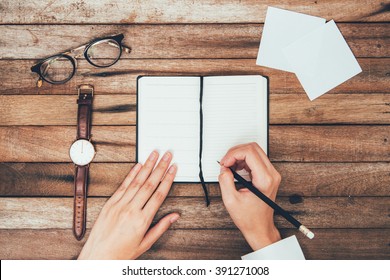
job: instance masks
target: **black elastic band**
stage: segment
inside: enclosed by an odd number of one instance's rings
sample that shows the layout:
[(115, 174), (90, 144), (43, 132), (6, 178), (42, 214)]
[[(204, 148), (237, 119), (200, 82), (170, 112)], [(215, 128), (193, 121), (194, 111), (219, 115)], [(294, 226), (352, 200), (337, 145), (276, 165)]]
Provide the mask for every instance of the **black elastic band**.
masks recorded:
[(203, 138), (203, 113), (202, 109), (203, 91), (203, 77), (200, 77), (200, 96), (199, 100), (200, 104), (200, 134), (199, 161), (199, 176), (205, 196), (206, 206), (209, 206), (210, 202), (209, 201), (208, 193), (206, 185), (204, 181), (203, 173), (202, 168), (202, 158)]

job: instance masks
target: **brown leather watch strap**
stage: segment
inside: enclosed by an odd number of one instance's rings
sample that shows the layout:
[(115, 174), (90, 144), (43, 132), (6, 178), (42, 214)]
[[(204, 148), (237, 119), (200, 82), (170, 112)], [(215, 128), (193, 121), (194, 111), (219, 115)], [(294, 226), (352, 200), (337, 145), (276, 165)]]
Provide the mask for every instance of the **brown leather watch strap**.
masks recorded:
[(88, 178), (89, 166), (87, 165), (85, 166), (76, 166), (75, 176), (74, 197), (74, 203), (73, 226), (73, 233), (77, 240), (81, 240), (84, 236), (86, 228), (86, 220), (87, 190)]
[(91, 120), (92, 104), (93, 94), (93, 90), (92, 88), (88, 89), (81, 88), (79, 92), (79, 99), (77, 100), (78, 108), (78, 122), (77, 135), (77, 139), (85, 139), (89, 140), (91, 135), (90, 136)]
[[(81, 166), (76, 165), (74, 185), (74, 203), (73, 226), (73, 233), (77, 240), (81, 240), (84, 236), (86, 229), (87, 196), (89, 165)], [(78, 107), (77, 140), (82, 139), (90, 140), (91, 136), (91, 116), (92, 112), (93, 90), (92, 86), (80, 86), (79, 91), (79, 97), (77, 101)]]

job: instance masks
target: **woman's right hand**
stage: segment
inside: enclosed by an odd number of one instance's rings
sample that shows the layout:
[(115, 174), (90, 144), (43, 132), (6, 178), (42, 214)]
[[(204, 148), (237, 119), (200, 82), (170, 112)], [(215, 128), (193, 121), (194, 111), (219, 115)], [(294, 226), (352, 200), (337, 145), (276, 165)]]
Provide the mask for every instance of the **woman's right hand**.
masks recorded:
[(252, 180), (252, 184), (271, 199), (275, 200), (278, 188), (281, 180), (281, 176), (275, 169), (264, 152), (257, 143), (250, 143), (232, 147), (221, 160), (221, 172), (219, 176), (219, 180), (223, 201), (230, 215), (237, 227), (238, 227), (253, 250), (257, 250), (276, 242), (281, 239), (280, 234), (274, 224), (273, 213), (273, 209), (246, 188), (238, 190), (236, 188), (231, 170), (227, 167), (231, 167), (237, 171), (244, 169), (248, 171)]

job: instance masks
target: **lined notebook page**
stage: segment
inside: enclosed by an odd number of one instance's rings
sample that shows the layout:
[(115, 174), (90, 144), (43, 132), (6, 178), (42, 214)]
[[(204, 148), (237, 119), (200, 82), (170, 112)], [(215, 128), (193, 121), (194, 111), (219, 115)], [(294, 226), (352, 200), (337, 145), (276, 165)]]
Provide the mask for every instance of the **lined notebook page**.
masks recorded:
[(178, 170), (175, 180), (177, 182), (195, 182), (199, 181), (199, 137), (200, 121), (199, 114), (200, 106), (199, 102), (200, 90), (200, 77), (141, 77), (138, 82), (138, 161), (143, 164), (151, 152), (155, 149), (159, 151), (161, 156), (167, 149), (173, 153), (173, 162), (177, 164)]
[(268, 127), (267, 96), (267, 79), (261, 76), (215, 76), (215, 77), (204, 77), (203, 98), (203, 142), (202, 167), (205, 181), (218, 181), (218, 176), (220, 172), (220, 167), (217, 161), (221, 159), (231, 147), (240, 144), (251, 142), (257, 142), (267, 154)]

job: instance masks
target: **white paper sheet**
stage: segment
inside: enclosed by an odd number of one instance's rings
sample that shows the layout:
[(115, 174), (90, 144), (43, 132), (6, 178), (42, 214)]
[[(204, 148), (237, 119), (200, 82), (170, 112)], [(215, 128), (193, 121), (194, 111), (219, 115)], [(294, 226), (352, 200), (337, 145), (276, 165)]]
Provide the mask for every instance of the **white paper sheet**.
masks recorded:
[(173, 156), (172, 163), (176, 163), (179, 168), (174, 181), (199, 181), (199, 163), (199, 128), (200, 124), (199, 113), (199, 101), (200, 81), (199, 77), (143, 77), (139, 79), (138, 110), (139, 117), (138, 124), (138, 162), (144, 163), (149, 155), (154, 150), (159, 151), (161, 157), (168, 150), (172, 152)]
[(293, 71), (297, 76), (304, 89), (311, 100), (313, 100), (354, 76), (361, 72), (362, 70), (342, 35), (333, 20), (324, 25), (286, 47), (283, 51)]
[(259, 65), (278, 69), (291, 72), (293, 71), (284, 55), (283, 49), (298, 39), (325, 24), (325, 19), (273, 7), (268, 7), (264, 26), (257, 59), (256, 64)]
[[(203, 103), (203, 143), (202, 166), (205, 181), (218, 181), (218, 176), (220, 172), (220, 167), (217, 161), (221, 159), (231, 147), (250, 142), (257, 142), (267, 154), (268, 129), (267, 120), (268, 113), (267, 102), (267, 81), (264, 77), (257, 75), (252, 76), (212, 76), (204, 78)], [(246, 176), (247, 172), (240, 172), (240, 175), (249, 180), (249, 176)]]

